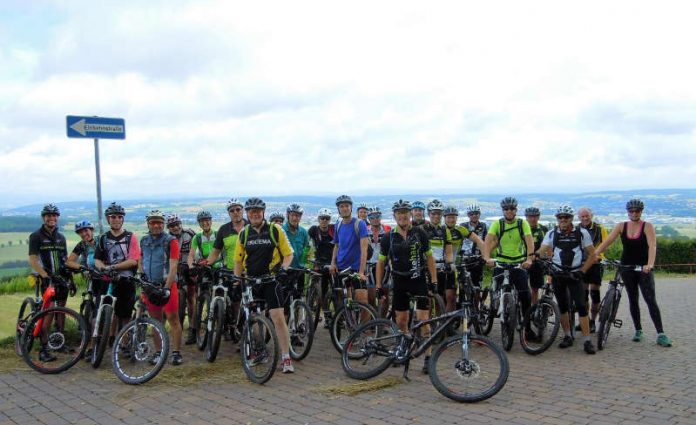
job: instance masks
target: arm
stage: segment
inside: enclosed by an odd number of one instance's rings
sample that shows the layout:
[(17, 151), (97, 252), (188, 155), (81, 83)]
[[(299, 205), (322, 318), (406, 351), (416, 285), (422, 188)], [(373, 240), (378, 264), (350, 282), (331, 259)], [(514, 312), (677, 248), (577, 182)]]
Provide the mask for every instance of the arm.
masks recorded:
[(493, 267), (494, 262), (491, 258), (490, 254), (496, 247), (498, 243), (498, 239), (496, 235), (491, 233), (487, 233), (485, 240), (485, 248), (482, 252), (483, 259), (484, 259), (489, 267)]
[(193, 266), (194, 261), (195, 257), (195, 253), (197, 249), (192, 243), (192, 247), (190, 251), (189, 252), (187, 259), (187, 264), (189, 268), (192, 268)]
[(369, 242), (369, 237), (363, 237), (360, 241), (360, 249), (361, 251), (359, 268), (358, 273), (360, 276), (361, 280), (365, 281), (366, 279), (365, 273), (365, 269), (367, 258), (367, 254)]
[(590, 245), (585, 248), (586, 255), (587, 253), (587, 258), (585, 262), (583, 263), (581, 269), (579, 270), (583, 273), (586, 273), (593, 264), (597, 261), (597, 257), (595, 249), (593, 245)]
[(381, 258), (377, 261), (376, 267), (375, 284), (377, 289), (380, 289), (382, 286), (382, 281), (385, 271), (385, 260)]
[(178, 264), (180, 255), (180, 247), (179, 243), (177, 239), (173, 239), (170, 243), (169, 267), (168, 272), (165, 283), (165, 288), (171, 288), (172, 285), (177, 279)]
[(528, 253), (527, 256), (526, 260), (522, 263), (522, 267), (526, 269), (527, 269), (532, 265), (534, 254), (534, 242), (532, 237), (531, 234), (529, 235), (525, 235), (525, 243), (527, 248), (526, 252)]
[(618, 225), (613, 228), (611, 232), (608, 236), (597, 248), (595, 252), (597, 256), (602, 255), (606, 250), (617, 238), (623, 230), (623, 223), (619, 223)]
[(471, 231), (468, 238), (474, 242), (478, 248), (481, 253), (483, 253), (484, 252), (486, 248), (486, 244), (485, 243), (476, 233), (472, 232)]
[(454, 259), (453, 250), (452, 244), (447, 244), (445, 247), (445, 263), (450, 264), (454, 263)]
[(70, 253), (66, 262), (66, 266), (73, 269), (80, 269), (81, 266), (77, 261), (79, 257), (74, 251)]
[(655, 262), (656, 258), (656, 235), (654, 227), (651, 223), (646, 222), (644, 230), (647, 240), (649, 250), (648, 251), (648, 261), (647, 265), (643, 265), (642, 271), (645, 273), (648, 273), (654, 269)]
[(330, 268), (330, 272), (335, 275), (337, 272), (336, 260), (337, 260), (338, 245), (336, 244), (335, 243), (333, 250)]
[(33, 271), (34, 271), (40, 276), (43, 278), (48, 278), (49, 276), (48, 274), (40, 264), (39, 260), (37, 255), (29, 255), (29, 263)]

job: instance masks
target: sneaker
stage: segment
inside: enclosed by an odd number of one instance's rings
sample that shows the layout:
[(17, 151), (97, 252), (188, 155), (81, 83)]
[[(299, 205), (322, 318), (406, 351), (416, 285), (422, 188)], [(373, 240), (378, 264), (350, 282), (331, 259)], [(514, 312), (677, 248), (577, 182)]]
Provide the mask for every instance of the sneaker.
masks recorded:
[(185, 345), (191, 345), (196, 343), (196, 338), (197, 330), (192, 328), (189, 328), (187, 337), (185, 341)]
[(289, 358), (285, 358), (282, 362), (282, 373), (294, 373), (294, 367), (292, 361), (292, 359), (288, 357)]
[(159, 361), (161, 354), (162, 353), (158, 351), (151, 356), (148, 361), (150, 365), (156, 365)]
[(632, 341), (637, 342), (641, 342), (643, 338), (643, 331), (641, 330), (636, 330), (633, 339), (632, 337)]
[(181, 365), (183, 362), (183, 358), (179, 351), (175, 351), (172, 353), (171, 360), (171, 364), (175, 366)]
[(590, 354), (595, 354), (596, 352), (595, 348), (591, 341), (589, 340), (588, 340), (584, 342), (584, 349), (585, 353)]
[(429, 375), (429, 366), (430, 356), (426, 356), (424, 359), (424, 361), (422, 369), (422, 373), (427, 375), (428, 373)]
[(664, 334), (659, 334), (657, 338), (657, 344), (663, 347), (671, 347), (672, 343), (671, 339)]
[(590, 333), (596, 333), (596, 327), (595, 320), (590, 320), (589, 323)]
[(44, 363), (51, 362), (57, 360), (57, 357), (52, 354), (45, 348), (44, 348), (40, 350), (39, 355), (39, 360)]
[(559, 344), (558, 347), (562, 349), (564, 349), (572, 346), (574, 342), (572, 337), (568, 335), (565, 335), (562, 340)]

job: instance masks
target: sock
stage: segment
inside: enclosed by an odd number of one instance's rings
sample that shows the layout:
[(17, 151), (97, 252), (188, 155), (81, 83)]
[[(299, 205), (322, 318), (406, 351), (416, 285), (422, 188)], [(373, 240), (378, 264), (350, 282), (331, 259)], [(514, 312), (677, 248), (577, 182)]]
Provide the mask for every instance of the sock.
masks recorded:
[(290, 359), (289, 353), (287, 354), (282, 354), (282, 360)]

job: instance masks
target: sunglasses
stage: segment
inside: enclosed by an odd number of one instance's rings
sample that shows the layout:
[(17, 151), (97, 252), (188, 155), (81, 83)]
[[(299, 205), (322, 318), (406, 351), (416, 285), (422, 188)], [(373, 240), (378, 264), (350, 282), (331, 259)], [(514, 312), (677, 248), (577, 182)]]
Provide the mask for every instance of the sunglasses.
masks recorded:
[(572, 219), (573, 216), (569, 215), (564, 215), (560, 216), (557, 216), (557, 219), (561, 220), (568, 219)]
[(122, 215), (109, 215), (108, 218), (113, 219), (122, 219), (125, 217)]
[(178, 223), (175, 224), (173, 224), (167, 225), (168, 228), (172, 228), (179, 227), (182, 225)]
[(471, 212), (467, 214), (468, 216), (479, 215), (481, 214), (478, 212)]
[(505, 207), (507, 208), (503, 208), (503, 211), (515, 211), (516, 209), (517, 208)]
[(330, 220), (330, 217), (318, 217), (320, 221), (321, 220)]
[(630, 213), (638, 213), (642, 212), (642, 210), (636, 209), (631, 209), (627, 211)]

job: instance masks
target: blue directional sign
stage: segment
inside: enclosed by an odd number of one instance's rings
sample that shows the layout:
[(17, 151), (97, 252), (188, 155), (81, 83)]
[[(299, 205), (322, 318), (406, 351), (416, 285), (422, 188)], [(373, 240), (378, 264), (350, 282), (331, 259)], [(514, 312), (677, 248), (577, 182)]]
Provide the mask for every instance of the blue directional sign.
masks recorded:
[(66, 116), (67, 137), (76, 138), (109, 139), (125, 139), (125, 120), (120, 118), (89, 117), (81, 116)]

